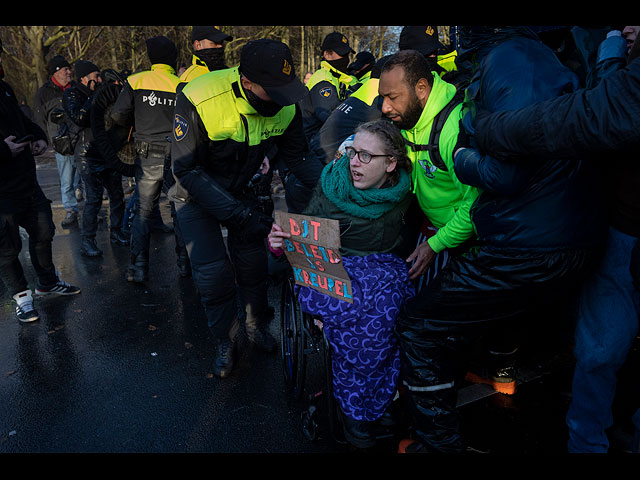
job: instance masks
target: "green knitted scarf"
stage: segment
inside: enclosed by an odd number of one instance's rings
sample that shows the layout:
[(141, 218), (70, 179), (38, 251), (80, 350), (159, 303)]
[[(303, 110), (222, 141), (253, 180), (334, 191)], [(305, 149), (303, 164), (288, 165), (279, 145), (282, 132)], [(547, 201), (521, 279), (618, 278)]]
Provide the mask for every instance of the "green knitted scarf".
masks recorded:
[(376, 219), (393, 208), (403, 199), (410, 189), (410, 175), (403, 169), (399, 171), (398, 184), (384, 188), (374, 188), (363, 190), (355, 188), (352, 182), (349, 169), (349, 160), (347, 156), (343, 156), (334, 163), (330, 163), (323, 169), (321, 177), (321, 186), (324, 193), (329, 200), (345, 213), (358, 217), (368, 219)]

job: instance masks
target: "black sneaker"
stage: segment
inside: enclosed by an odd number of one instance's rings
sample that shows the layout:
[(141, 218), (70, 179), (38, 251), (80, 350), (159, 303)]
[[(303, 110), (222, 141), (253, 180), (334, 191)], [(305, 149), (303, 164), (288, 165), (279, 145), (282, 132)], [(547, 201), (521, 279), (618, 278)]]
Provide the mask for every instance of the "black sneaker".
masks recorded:
[(235, 359), (235, 344), (236, 342), (228, 338), (218, 339), (216, 346), (216, 357), (214, 360), (212, 368), (215, 375), (223, 378), (228, 377), (234, 367)]
[(69, 284), (58, 277), (58, 282), (51, 287), (40, 287), (36, 288), (35, 293), (36, 295), (43, 296), (53, 294), (66, 296), (71, 295), (79, 294), (81, 290), (77, 287)]
[(26, 323), (35, 321), (39, 319), (38, 313), (33, 306), (33, 298), (30, 290), (26, 290), (15, 295), (13, 297), (17, 304), (16, 309), (16, 314), (19, 321)]

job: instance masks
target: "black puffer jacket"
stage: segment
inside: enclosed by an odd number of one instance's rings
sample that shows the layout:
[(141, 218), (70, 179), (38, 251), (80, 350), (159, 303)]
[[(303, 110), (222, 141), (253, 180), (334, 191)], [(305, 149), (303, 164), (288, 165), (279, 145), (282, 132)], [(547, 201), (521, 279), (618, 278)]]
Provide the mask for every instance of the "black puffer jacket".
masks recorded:
[(640, 163), (638, 156), (640, 145), (640, 60), (636, 59), (625, 68), (606, 77), (592, 90), (583, 89), (567, 95), (513, 111), (491, 113), (483, 112), (477, 116), (475, 124), (475, 137), (479, 147), (490, 152), (494, 157), (512, 162), (541, 157), (560, 159), (581, 156), (597, 167), (601, 175), (601, 189), (606, 189), (606, 180), (614, 176), (610, 222), (612, 226), (629, 235), (640, 236)]
[[(550, 250), (570, 248), (597, 248), (602, 246), (605, 228), (599, 179), (594, 165), (579, 157), (554, 158), (542, 153), (517, 162), (500, 160), (468, 149), (455, 156), (455, 171), (461, 182), (478, 187), (482, 191), (471, 209), (472, 220), (481, 243), (495, 247), (530, 250)], [(544, 45), (533, 33), (525, 31), (515, 31), (510, 35), (505, 35), (479, 56), (478, 69), (467, 90), (477, 109), (492, 112), (513, 110), (574, 91), (580, 88), (577, 77), (559, 62), (552, 50)], [(464, 126), (472, 118), (467, 115)], [(521, 132), (525, 136), (530, 136), (530, 132)], [(511, 132), (505, 135), (515, 137)]]

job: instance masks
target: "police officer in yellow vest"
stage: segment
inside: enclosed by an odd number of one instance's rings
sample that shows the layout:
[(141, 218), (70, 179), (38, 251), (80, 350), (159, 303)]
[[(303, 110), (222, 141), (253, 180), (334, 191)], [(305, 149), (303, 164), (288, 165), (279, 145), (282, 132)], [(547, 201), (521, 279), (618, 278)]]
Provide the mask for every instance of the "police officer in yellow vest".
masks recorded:
[(321, 47), (323, 57), (320, 68), (312, 75), (307, 84), (310, 94), (301, 104), (305, 131), (308, 140), (317, 132), (335, 107), (341, 102), (347, 98), (349, 88), (354, 86), (357, 82), (356, 78), (346, 73), (349, 65), (349, 54), (356, 52), (350, 47), (347, 37), (338, 32), (332, 32), (326, 36)]
[(375, 57), (369, 51), (358, 52), (354, 61), (348, 66), (347, 73), (348, 73), (357, 79), (357, 84), (350, 90), (354, 91), (367, 81), (371, 76), (371, 72), (376, 62)]
[(193, 26), (191, 38), (194, 52), (192, 58), (192, 64), (184, 71), (180, 77), (181, 82), (188, 82), (197, 77), (207, 72), (226, 68), (224, 63), (225, 43), (233, 40), (233, 37), (212, 26)]
[(417, 50), (427, 58), (433, 70), (441, 77), (447, 73), (456, 70), (455, 59), (457, 55), (455, 51), (445, 52), (445, 48), (438, 38), (438, 30), (437, 26), (405, 26), (401, 32), (399, 40), (399, 50)]
[[(309, 143), (309, 152), (306, 159), (319, 161), (326, 164), (343, 155), (344, 151), (340, 154), (337, 153), (346, 139), (352, 135), (360, 124), (379, 119), (381, 115), (381, 100), (378, 94), (378, 89), (380, 70), (387, 56), (377, 62), (372, 61), (365, 57), (366, 61), (374, 64), (362, 78), (363, 82), (361, 86), (333, 110), (318, 132), (311, 139)], [(311, 196), (312, 191), (305, 188), (293, 175), (289, 175), (285, 182), (285, 197), (289, 211), (295, 213), (301, 213), (304, 209)]]
[(173, 112), (175, 105), (175, 93), (179, 78), (175, 75), (178, 52), (174, 43), (165, 36), (157, 36), (146, 40), (147, 51), (151, 64), (151, 69), (130, 75), (112, 109), (111, 116), (116, 123), (126, 126), (133, 125), (136, 151), (136, 188), (138, 196), (139, 211), (134, 220), (131, 237), (131, 260), (127, 272), (127, 280), (139, 283), (148, 280), (150, 237), (153, 210), (157, 207), (162, 189), (165, 163), (169, 161), (171, 144), (167, 140), (173, 124)]
[[(240, 304), (246, 312), (245, 330), (249, 341), (266, 351), (274, 351), (277, 345), (267, 328), (271, 317), (267, 296), (267, 254), (265, 240), (274, 219), (259, 210), (258, 200), (248, 183), (261, 164), (267, 151), (277, 147), (279, 159), (310, 187), (315, 185), (323, 165), (314, 166), (304, 160), (307, 143), (304, 137), (299, 107), (295, 104), (309, 92), (296, 77), (289, 48), (283, 43), (265, 38), (249, 42), (243, 47), (238, 67), (206, 73), (188, 83), (177, 96), (172, 139), (172, 167), (176, 183), (169, 194), (176, 202), (176, 210), (191, 261), (194, 280), (198, 288), (211, 333), (216, 342), (216, 354), (212, 373), (225, 378), (233, 368), (237, 336), (240, 326), (238, 318)], [(228, 256), (221, 227), (227, 227)]]

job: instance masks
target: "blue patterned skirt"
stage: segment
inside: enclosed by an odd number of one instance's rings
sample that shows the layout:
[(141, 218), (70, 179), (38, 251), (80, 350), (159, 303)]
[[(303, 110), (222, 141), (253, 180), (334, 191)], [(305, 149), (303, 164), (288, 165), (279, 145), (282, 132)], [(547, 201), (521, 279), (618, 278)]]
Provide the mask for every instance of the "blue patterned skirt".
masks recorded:
[(393, 254), (373, 254), (362, 257), (342, 256), (344, 266), (352, 282), (353, 304), (324, 294), (309, 287), (296, 286), (299, 301), (302, 310), (322, 319), (324, 333), (331, 347), (334, 394), (344, 414), (356, 420), (373, 421), (380, 417), (393, 399), (396, 391), (400, 363), (398, 345), (394, 332), (394, 324), (401, 305), (415, 294), (413, 285), (408, 276), (408, 269), (405, 261)]

